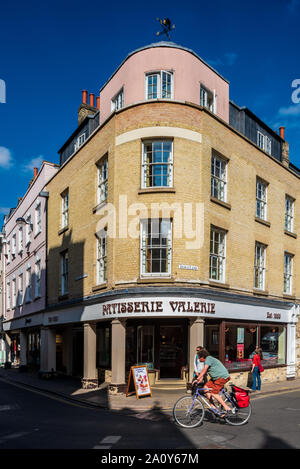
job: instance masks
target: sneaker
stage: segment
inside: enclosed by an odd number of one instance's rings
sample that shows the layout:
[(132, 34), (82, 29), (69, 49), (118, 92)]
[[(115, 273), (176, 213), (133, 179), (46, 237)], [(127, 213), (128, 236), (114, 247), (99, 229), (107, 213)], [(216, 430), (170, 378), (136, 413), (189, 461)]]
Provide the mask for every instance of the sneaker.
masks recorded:
[(226, 416), (231, 416), (236, 414), (236, 409), (232, 408), (234, 409), (228, 409), (230, 410), (226, 411)]

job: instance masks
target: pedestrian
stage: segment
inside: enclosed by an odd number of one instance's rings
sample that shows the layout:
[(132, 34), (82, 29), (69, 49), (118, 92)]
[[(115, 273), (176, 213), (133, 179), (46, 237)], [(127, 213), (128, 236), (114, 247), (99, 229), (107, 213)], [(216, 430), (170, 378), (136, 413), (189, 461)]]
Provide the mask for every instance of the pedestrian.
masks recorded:
[(260, 375), (263, 370), (262, 363), (261, 365), (262, 353), (262, 349), (258, 347), (256, 347), (253, 358), (252, 363), (252, 368), (251, 370), (253, 379), (252, 386), (252, 391), (261, 390), (261, 379)]
[(198, 354), (203, 348), (202, 346), (197, 346), (196, 349), (196, 353), (194, 357), (194, 367), (193, 380), (195, 380), (199, 375), (203, 369), (204, 365), (205, 364), (200, 361)]

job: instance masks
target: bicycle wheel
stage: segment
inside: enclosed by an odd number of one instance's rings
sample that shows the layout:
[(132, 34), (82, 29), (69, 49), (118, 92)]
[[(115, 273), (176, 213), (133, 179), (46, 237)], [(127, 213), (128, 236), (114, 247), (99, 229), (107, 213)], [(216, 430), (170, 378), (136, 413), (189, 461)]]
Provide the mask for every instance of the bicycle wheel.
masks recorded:
[(247, 423), (250, 418), (251, 414), (252, 411), (250, 401), (248, 407), (240, 408), (235, 407), (228, 398), (224, 399), (224, 400), (228, 406), (232, 409), (234, 409), (234, 413), (225, 416), (225, 420), (228, 424), (236, 426), (239, 426), (244, 424)]
[(203, 420), (205, 413), (204, 407), (202, 403), (198, 398), (191, 396), (186, 396), (179, 399), (175, 404), (173, 408), (173, 415), (176, 422), (181, 426), (187, 428), (193, 428), (201, 424)]

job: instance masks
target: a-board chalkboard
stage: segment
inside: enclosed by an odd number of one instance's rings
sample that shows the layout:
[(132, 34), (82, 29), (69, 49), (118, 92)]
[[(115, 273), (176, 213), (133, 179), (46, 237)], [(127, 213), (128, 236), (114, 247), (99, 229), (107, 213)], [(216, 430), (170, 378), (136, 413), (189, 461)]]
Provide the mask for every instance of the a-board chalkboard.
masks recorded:
[[(152, 394), (149, 379), (147, 365), (141, 365), (139, 366), (131, 366), (130, 371), (128, 382), (126, 397), (131, 394), (135, 393), (138, 400), (141, 397), (150, 395), (152, 398)], [(135, 391), (130, 391), (132, 382), (134, 383)]]

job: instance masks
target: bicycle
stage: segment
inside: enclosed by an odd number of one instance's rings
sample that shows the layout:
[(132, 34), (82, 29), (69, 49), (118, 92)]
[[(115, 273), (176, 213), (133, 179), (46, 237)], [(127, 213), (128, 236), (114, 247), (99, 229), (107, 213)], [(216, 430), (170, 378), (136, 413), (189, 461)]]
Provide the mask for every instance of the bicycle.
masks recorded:
[(231, 425), (239, 426), (245, 424), (250, 418), (252, 411), (250, 401), (248, 407), (239, 408), (234, 398), (233, 393), (230, 393), (223, 388), (220, 393), (221, 396), (226, 403), (231, 409), (230, 413), (223, 415), (221, 410), (222, 408), (221, 404), (216, 403), (216, 408), (213, 407), (204, 394), (212, 389), (199, 388), (197, 385), (194, 395), (190, 396), (185, 396), (181, 398), (174, 404), (173, 411), (173, 416), (177, 424), (185, 428), (194, 428), (200, 425), (204, 418), (206, 409), (217, 418)]

